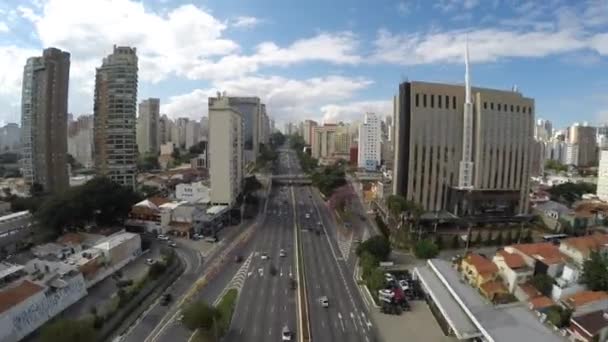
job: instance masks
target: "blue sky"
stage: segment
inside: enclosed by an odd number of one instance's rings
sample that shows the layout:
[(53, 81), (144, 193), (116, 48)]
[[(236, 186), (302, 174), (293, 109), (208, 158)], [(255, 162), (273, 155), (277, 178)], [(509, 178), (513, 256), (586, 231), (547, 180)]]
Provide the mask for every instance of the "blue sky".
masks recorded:
[(472, 77), (475, 86), (509, 89), (515, 84), (527, 96), (535, 98), (537, 117), (548, 118), (561, 128), (575, 121), (608, 122), (608, 0), (436, 0), (366, 1), (324, 0), (292, 1), (260, 0), (183, 1), (159, 0), (10, 0), (0, 3), (0, 91), (0, 122), (19, 121), (22, 68), (28, 56), (39, 55), (43, 47), (54, 46), (72, 52), (70, 111), (77, 115), (92, 112), (94, 71), (115, 44), (137, 46), (140, 59), (139, 98), (160, 97), (162, 111), (173, 117), (199, 118), (206, 114), (207, 98), (220, 89), (234, 95), (256, 95), (261, 97), (278, 123), (306, 118), (330, 121), (360, 119), (366, 110), (390, 115), (392, 97), (402, 79), (461, 83), (463, 79), (463, 50), (467, 35), (473, 64)]

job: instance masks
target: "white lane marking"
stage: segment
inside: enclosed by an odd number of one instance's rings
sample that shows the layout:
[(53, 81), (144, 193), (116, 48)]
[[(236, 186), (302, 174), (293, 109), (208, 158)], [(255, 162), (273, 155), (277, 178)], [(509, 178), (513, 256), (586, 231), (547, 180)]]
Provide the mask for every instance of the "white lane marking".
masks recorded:
[(358, 332), (358, 330), (355, 318), (353, 313), (351, 311), (350, 315), (353, 322), (353, 325), (356, 331)]
[(341, 326), (343, 333), (345, 330), (345, 328), (344, 323), (342, 319), (341, 313), (338, 313), (338, 316)]

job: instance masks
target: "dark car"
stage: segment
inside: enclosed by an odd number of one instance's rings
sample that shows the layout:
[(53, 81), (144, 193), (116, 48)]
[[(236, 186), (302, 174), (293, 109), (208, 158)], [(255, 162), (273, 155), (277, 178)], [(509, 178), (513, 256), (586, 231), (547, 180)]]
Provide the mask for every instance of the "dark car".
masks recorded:
[(237, 263), (241, 263), (243, 260), (243, 256), (239, 255), (235, 256), (235, 262)]
[(172, 295), (169, 293), (165, 293), (161, 299), (161, 300), (160, 304), (163, 306), (167, 306), (172, 300)]

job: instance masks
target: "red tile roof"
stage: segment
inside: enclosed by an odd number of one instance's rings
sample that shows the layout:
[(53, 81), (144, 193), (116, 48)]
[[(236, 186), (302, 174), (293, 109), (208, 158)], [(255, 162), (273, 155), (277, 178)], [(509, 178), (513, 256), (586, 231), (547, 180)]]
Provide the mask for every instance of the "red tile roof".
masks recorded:
[(488, 281), (480, 286), (480, 287), (485, 293), (490, 295), (494, 293), (503, 293), (507, 292), (507, 290), (503, 283), (500, 281)]
[(559, 250), (557, 246), (550, 242), (543, 242), (541, 243), (536, 243), (513, 245), (511, 247), (518, 250), (522, 253), (528, 256), (539, 260), (546, 264), (556, 264), (564, 262), (565, 257)]
[(523, 268), (527, 266), (522, 256), (516, 253), (510, 253), (504, 250), (502, 250), (497, 253), (498, 254), (503, 257), (505, 263), (509, 268), (514, 269)]
[(153, 197), (148, 198), (148, 200), (157, 206), (170, 202), (167, 198), (165, 198), (157, 196), (153, 196)]
[(549, 298), (545, 296), (541, 296), (533, 299), (529, 301), (529, 308), (532, 310), (537, 310), (541, 309), (555, 305), (555, 303)]
[(585, 236), (568, 238), (561, 241), (561, 243), (578, 250), (585, 256), (589, 255), (591, 251), (595, 251), (599, 250), (603, 246), (608, 244), (608, 234), (604, 234), (596, 233), (596, 234)]
[(571, 296), (567, 297), (562, 300), (563, 301), (572, 308), (576, 309), (578, 307), (583, 306), (590, 303), (602, 300), (608, 300), (608, 293), (601, 291), (581, 291)]
[(526, 293), (530, 299), (535, 298), (541, 296), (541, 292), (536, 289), (532, 284), (528, 283), (525, 283), (518, 286), (522, 289), (522, 291)]
[(7, 289), (0, 292), (0, 314), (8, 310), (12, 307), (20, 303), (26, 299), (39, 292), (45, 289), (41, 286), (28, 280), (24, 280), (21, 284)]
[(474, 253), (471, 253), (466, 256), (465, 261), (476, 269), (478, 273), (483, 274), (494, 273), (498, 271), (497, 266), (492, 262), (486, 258)]

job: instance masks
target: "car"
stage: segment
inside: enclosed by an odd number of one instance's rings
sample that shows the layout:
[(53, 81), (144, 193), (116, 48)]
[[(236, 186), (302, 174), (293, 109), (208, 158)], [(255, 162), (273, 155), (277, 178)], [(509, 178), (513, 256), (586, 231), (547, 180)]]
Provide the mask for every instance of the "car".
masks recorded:
[(153, 259), (149, 258), (146, 259), (146, 264), (151, 265), (153, 265), (155, 262)]
[(286, 255), (286, 253), (284, 249), (281, 249), (279, 255), (281, 257), (285, 257)]
[(209, 236), (205, 238), (204, 237), (204, 241), (211, 243), (216, 243), (218, 240), (219, 239), (215, 236)]
[(310, 214), (308, 213), (306, 213), (305, 216), (306, 219), (309, 219), (310, 218)]
[(366, 217), (364, 215), (360, 215), (360, 220), (362, 221), (366, 221)]
[(177, 245), (175, 242), (171, 241), (169, 242), (169, 246), (174, 248), (178, 246)]
[(263, 276), (263, 268), (258, 268), (258, 272), (259, 276)]
[(172, 296), (171, 293), (166, 293), (162, 296), (160, 304), (163, 306), (167, 306), (172, 300)]
[(321, 306), (326, 308), (329, 307), (329, 302), (327, 296), (323, 296), (319, 298), (319, 303), (320, 301)]
[(159, 234), (157, 237), (158, 240), (165, 241), (169, 240), (169, 237), (163, 234)]
[(241, 263), (243, 260), (243, 256), (239, 255), (235, 256), (235, 262), (237, 263)]
[(292, 333), (288, 326), (284, 326), (282, 330), (282, 341), (291, 341), (292, 339)]
[(268, 258), (268, 257), (267, 253), (262, 253), (261, 256), (261, 260), (267, 260)]
[(394, 276), (390, 273), (386, 273), (384, 274), (386, 282), (389, 283), (394, 281), (395, 280)]
[(405, 292), (409, 290), (409, 285), (408, 281), (404, 280), (399, 280), (398, 283), (402, 290)]

